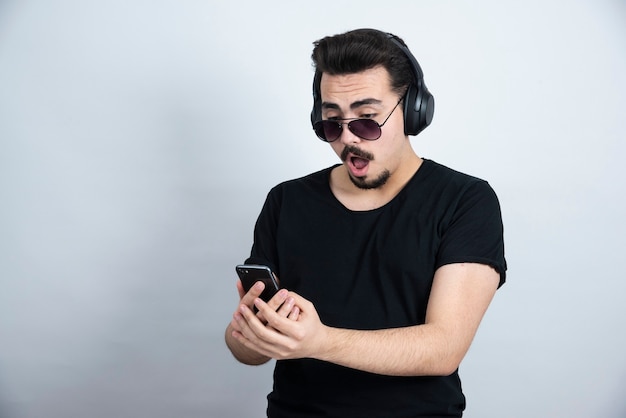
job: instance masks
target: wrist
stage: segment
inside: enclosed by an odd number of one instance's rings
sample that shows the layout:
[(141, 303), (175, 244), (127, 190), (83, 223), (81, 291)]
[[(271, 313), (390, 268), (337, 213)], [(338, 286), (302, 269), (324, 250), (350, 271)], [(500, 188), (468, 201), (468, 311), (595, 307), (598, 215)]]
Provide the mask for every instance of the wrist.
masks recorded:
[(341, 335), (342, 329), (330, 327), (322, 324), (322, 328), (320, 338), (318, 339), (319, 345), (317, 349), (317, 354), (314, 358), (324, 361), (333, 362), (336, 357), (336, 354), (340, 347)]

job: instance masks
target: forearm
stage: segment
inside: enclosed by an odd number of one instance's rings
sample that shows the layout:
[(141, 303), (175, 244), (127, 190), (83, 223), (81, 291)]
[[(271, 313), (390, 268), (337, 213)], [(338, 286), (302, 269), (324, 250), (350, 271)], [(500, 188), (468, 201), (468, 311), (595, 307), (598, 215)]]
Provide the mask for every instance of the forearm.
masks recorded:
[(491, 267), (480, 265), (450, 265), (439, 268), (434, 279), (425, 320), (425, 324), (401, 328), (394, 328), (368, 331), (333, 328), (322, 323), (313, 304), (295, 293), (291, 293), (301, 312), (296, 320), (291, 320), (279, 315), (268, 305), (256, 298), (255, 304), (268, 323), (259, 321), (252, 309), (242, 305), (234, 323), (238, 329), (233, 338), (242, 346), (268, 357), (278, 359), (314, 358), (356, 369), (385, 375), (414, 376), (448, 375), (454, 372), (467, 352), (482, 318), (497, 288), (499, 276)]
[(362, 331), (326, 328), (324, 343), (322, 347), (320, 359), (358, 369), (381, 374), (400, 375), (449, 375), (456, 370), (469, 348), (484, 314), (497, 288), (499, 280), (499, 274), (489, 266), (477, 264), (454, 264), (441, 267), (435, 274), (427, 311), (425, 324), (402, 328), (395, 328), (372, 331)]
[(234, 333), (233, 339), (243, 347), (271, 358), (282, 359), (313, 358), (360, 370), (378, 374), (402, 376), (418, 376), (449, 375), (455, 371), (469, 346), (473, 332), (470, 327), (449, 327), (433, 324), (368, 331), (334, 328), (322, 324), (311, 303), (299, 297), (303, 309), (299, 321), (288, 320), (273, 313), (264, 303), (259, 302), (257, 306), (268, 318), (268, 326), (263, 325), (250, 309), (243, 307), (241, 316), (236, 317), (237, 327), (242, 331)]
[(421, 325), (412, 327), (365, 331), (331, 328), (327, 328), (325, 343), (322, 344), (318, 359), (360, 370), (379, 374), (403, 376), (418, 376), (449, 375), (455, 371), (465, 354), (468, 344), (448, 340), (449, 333), (442, 329), (432, 325)]

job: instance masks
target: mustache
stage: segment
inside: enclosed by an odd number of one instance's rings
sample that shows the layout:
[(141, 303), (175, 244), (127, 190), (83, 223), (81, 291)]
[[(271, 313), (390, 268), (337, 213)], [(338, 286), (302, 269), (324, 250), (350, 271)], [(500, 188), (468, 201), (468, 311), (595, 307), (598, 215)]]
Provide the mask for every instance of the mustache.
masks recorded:
[(346, 145), (341, 153), (340, 158), (344, 163), (347, 159), (349, 154), (365, 159), (370, 160), (374, 160), (374, 156), (370, 153), (352, 145)]

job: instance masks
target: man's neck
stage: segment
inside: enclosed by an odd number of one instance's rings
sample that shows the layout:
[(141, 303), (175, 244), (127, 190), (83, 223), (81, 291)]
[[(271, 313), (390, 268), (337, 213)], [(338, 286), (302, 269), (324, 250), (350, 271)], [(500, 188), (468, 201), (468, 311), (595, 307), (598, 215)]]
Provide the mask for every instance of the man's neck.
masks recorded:
[(385, 205), (391, 201), (406, 185), (415, 174), (420, 167), (423, 161), (420, 157), (413, 153), (390, 175), (388, 182), (379, 187), (371, 189), (366, 189), (360, 188), (351, 181), (348, 171), (344, 165), (338, 166), (332, 170), (330, 178), (330, 188), (337, 199), (347, 208), (354, 211), (364, 211), (376, 209)]

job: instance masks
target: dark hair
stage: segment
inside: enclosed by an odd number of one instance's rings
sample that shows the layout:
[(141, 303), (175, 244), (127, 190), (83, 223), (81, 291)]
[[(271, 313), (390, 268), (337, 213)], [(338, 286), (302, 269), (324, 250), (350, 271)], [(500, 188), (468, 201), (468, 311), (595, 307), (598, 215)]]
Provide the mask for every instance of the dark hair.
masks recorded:
[[(326, 37), (314, 42), (314, 48), (312, 54), (313, 64), (315, 68), (314, 89), (319, 92), (322, 72), (332, 75), (340, 75), (356, 73), (370, 69), (380, 65), (386, 69), (390, 76), (391, 87), (399, 96), (403, 96), (408, 86), (416, 81), (409, 60), (406, 55), (391, 39), (390, 34), (374, 29), (358, 29), (341, 34)], [(400, 38), (394, 36), (402, 45), (406, 46)]]

